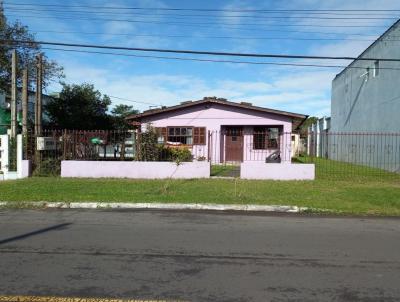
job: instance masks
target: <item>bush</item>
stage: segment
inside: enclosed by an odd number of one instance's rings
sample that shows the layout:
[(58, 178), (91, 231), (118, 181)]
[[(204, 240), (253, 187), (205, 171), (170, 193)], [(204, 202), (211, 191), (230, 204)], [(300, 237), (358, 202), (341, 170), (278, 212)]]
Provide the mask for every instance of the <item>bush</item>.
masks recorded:
[(140, 151), (138, 155), (137, 156), (139, 161), (157, 161), (159, 156), (159, 153), (157, 140), (158, 136), (156, 131), (154, 127), (148, 125), (146, 131), (140, 134)]
[(189, 162), (193, 161), (193, 157), (191, 151), (187, 148), (181, 148), (183, 147), (176, 148), (165, 146), (160, 146), (159, 149), (159, 160), (169, 161), (173, 161), (178, 163), (183, 162)]
[(43, 159), (35, 168), (32, 174), (34, 176), (59, 176), (61, 173), (61, 160), (58, 158), (46, 158), (48, 159)]

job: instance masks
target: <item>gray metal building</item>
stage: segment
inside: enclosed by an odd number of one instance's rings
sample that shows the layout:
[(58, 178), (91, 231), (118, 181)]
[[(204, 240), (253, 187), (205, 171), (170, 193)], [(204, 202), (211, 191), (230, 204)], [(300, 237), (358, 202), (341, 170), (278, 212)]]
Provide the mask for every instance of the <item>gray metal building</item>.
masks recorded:
[[(335, 77), (332, 83), (331, 118), (331, 127), (330, 131), (332, 148), (329, 157), (334, 159), (366, 165), (392, 171), (400, 171), (400, 139), (399, 135), (400, 131), (400, 62), (391, 62), (378, 60), (364, 61), (356, 60)], [(400, 19), (361, 54), (358, 58), (383, 58), (400, 59)], [(345, 134), (338, 135), (333, 136), (340, 132)], [(337, 142), (332, 142), (335, 137)]]
[[(331, 116), (332, 120), (331, 131), (335, 132), (342, 131), (355, 132), (353, 131), (374, 132), (400, 132), (400, 62), (372, 61), (362, 61), (356, 60), (335, 77), (332, 84)], [(359, 58), (389, 58), (400, 59), (400, 19), (361, 54)]]

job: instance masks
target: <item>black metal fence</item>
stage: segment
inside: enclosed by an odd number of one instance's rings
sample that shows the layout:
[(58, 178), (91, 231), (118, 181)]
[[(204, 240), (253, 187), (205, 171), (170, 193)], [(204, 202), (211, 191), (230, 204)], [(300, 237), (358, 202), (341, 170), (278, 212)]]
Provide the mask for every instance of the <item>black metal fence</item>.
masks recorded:
[[(236, 166), (245, 161), (256, 161), (270, 163), (315, 163), (317, 179), (329, 179), (363, 177), (400, 177), (400, 134), (388, 133), (309, 133), (303, 136), (292, 133), (285, 133), (266, 127), (258, 129), (251, 127), (232, 127), (223, 131), (191, 132), (187, 126), (183, 133), (174, 129), (172, 137), (168, 132), (155, 130), (141, 133), (136, 130), (112, 130), (106, 131), (84, 130), (44, 130), (41, 136), (28, 135), (25, 153), (25, 157), (32, 160), (34, 170), (36, 175), (58, 175), (60, 171), (60, 164), (62, 160), (100, 160), (105, 161), (112, 160), (133, 161), (208, 161), (214, 166)], [(192, 136), (201, 135), (196, 139)]]
[(307, 146), (307, 152), (297, 159), (303, 162), (311, 162), (316, 164), (317, 172), (317, 176), (324, 177), (340, 177), (344, 178), (353, 177), (393, 177), (398, 178), (400, 174), (400, 133), (392, 133), (342, 132), (331, 132), (325, 131), (320, 133), (312, 132), (308, 133), (306, 142)]
[(33, 133), (28, 133), (25, 153), (25, 158), (32, 160), (34, 175), (58, 175), (60, 171), (61, 160), (134, 160), (135, 156), (135, 133), (131, 130), (122, 131), (118, 130), (109, 131), (101, 130), (44, 130), (40, 136)]

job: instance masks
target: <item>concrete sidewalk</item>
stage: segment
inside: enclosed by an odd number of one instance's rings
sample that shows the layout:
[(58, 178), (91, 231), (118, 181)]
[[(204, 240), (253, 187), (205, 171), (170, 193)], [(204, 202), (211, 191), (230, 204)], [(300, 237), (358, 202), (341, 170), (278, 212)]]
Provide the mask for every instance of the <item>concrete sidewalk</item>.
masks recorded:
[(24, 202), (20, 203), (12, 202), (0, 202), (0, 208), (14, 208), (16, 204), (21, 205), (21, 208), (48, 208), (71, 209), (144, 209), (167, 210), (196, 210), (219, 211), (243, 211), (266, 212), (293, 213), (300, 213), (308, 210), (308, 208), (295, 206), (273, 205), (255, 205), (225, 204), (227, 205), (219, 204), (193, 203), (189, 204), (179, 203), (140, 203), (118, 202)]

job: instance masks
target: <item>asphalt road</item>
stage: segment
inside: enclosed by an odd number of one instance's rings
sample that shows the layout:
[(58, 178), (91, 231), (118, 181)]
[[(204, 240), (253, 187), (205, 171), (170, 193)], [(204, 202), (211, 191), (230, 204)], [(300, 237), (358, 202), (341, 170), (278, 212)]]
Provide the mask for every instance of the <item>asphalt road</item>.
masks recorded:
[(0, 212), (0, 295), (37, 295), (153, 299), (175, 299), (192, 301), (400, 301), (400, 220), (379, 218), (327, 218), (315, 217), (223, 214), (193, 212), (117, 211), (48, 210), (44, 211), (15, 210)]

